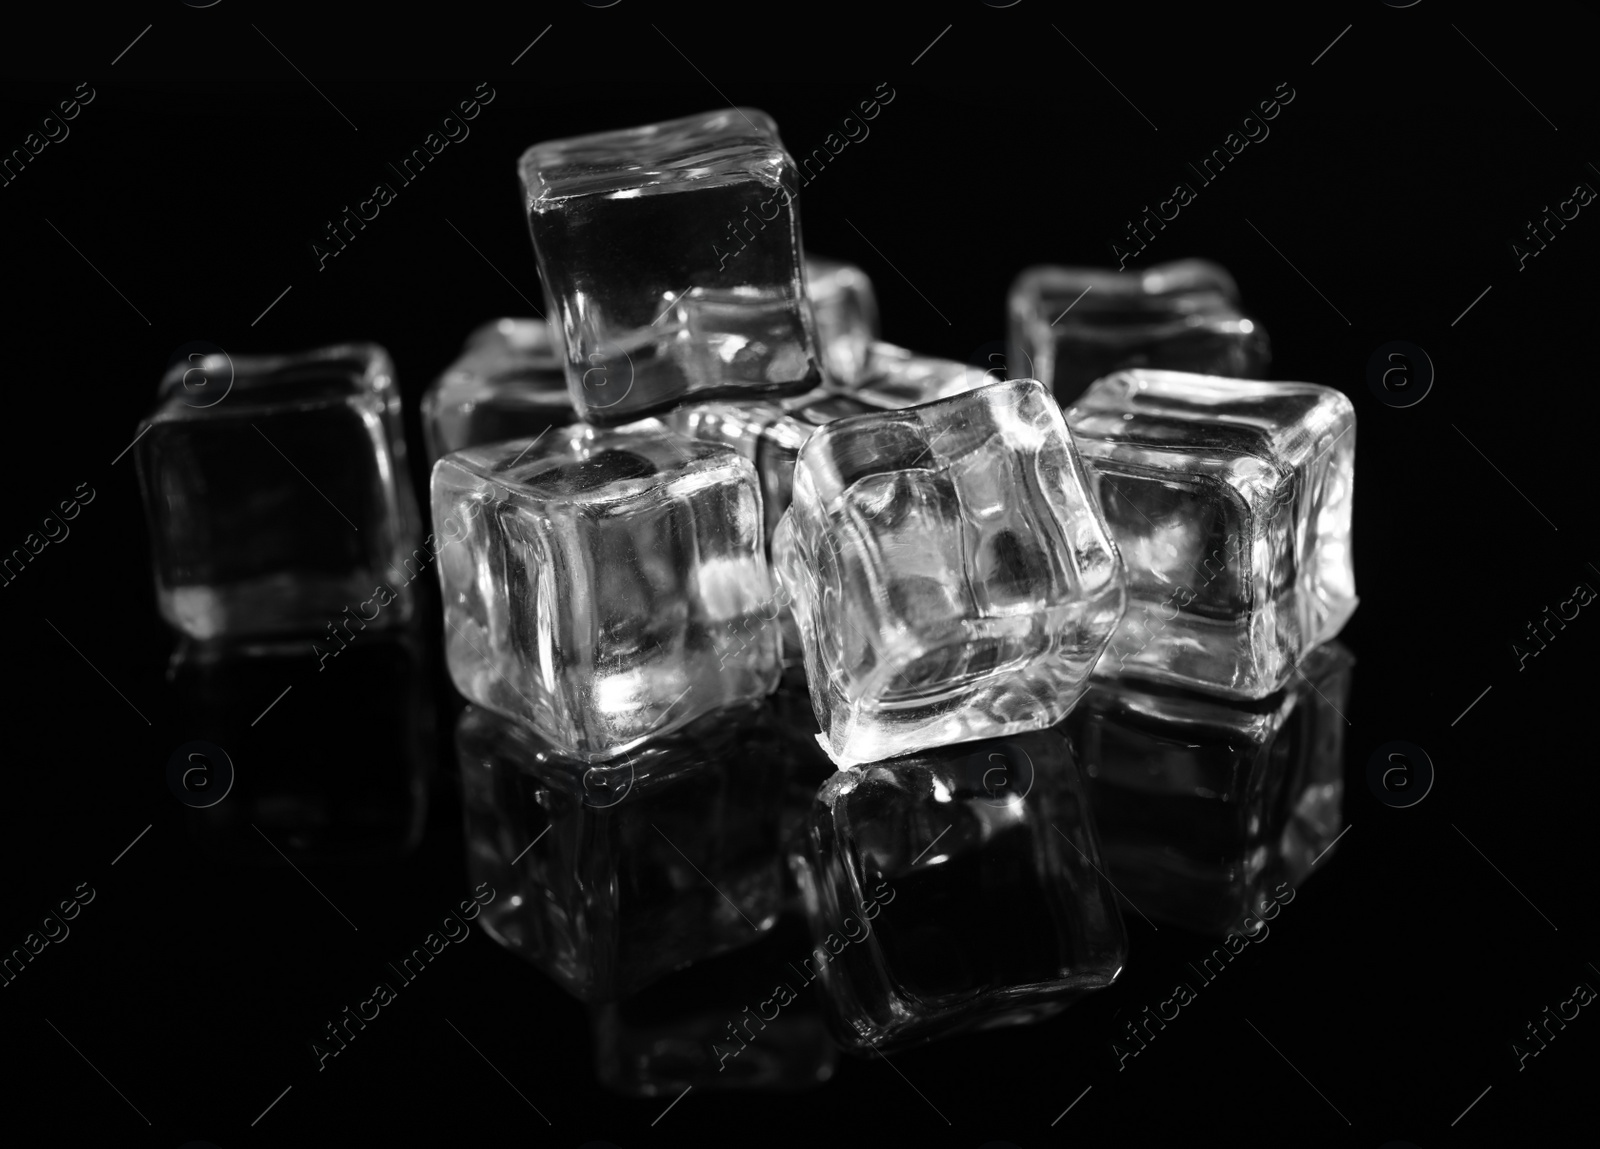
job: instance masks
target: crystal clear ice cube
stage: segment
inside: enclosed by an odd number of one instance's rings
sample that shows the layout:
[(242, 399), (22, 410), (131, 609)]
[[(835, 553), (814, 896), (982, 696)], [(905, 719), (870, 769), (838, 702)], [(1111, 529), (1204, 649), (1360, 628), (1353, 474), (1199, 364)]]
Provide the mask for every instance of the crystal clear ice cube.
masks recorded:
[(471, 446), (527, 437), (575, 422), (575, 414), (567, 388), (564, 355), (557, 334), (542, 319), (502, 318), (478, 328), (469, 338), (460, 357), (427, 389), (421, 404), (423, 434), (430, 466), (444, 455)]
[(496, 891), (478, 920), (499, 943), (533, 963), (579, 1000), (607, 1002), (637, 991), (666, 974), (717, 953), (756, 942), (776, 922), (780, 895), (778, 812), (782, 768), (764, 704), (750, 703), (718, 711), (615, 762), (595, 766), (560, 754), (527, 725), (469, 706), (457, 724), (469, 881)]
[(771, 692), (780, 674), (777, 618), (763, 546), (758, 486), (753, 466), (727, 446), (680, 437), (652, 419), (628, 428), (601, 432), (578, 425), (532, 439), (470, 448), (436, 463), (432, 482), (434, 523), (445, 544), (439, 555), (448, 666), (457, 688), (471, 701), (531, 724), (565, 754), (593, 760), (614, 756), (718, 707)]
[(684, 399), (804, 392), (822, 381), (812, 309), (805, 296), (796, 171), (769, 116), (755, 109), (731, 108), (653, 125), (537, 144), (523, 155), (520, 167), (534, 245), (552, 317), (558, 318), (564, 343), (569, 390), (580, 417), (593, 424), (615, 425), (670, 408)]
[(1117, 369), (1147, 367), (1247, 378), (1259, 377), (1270, 364), (1270, 345), (1263, 327), (1238, 311), (1238, 290), (1230, 274), (1219, 265), (1199, 260), (1184, 260), (1139, 271), (1054, 267), (1034, 267), (1020, 275), (1009, 293), (1009, 364), (1051, 385), (1060, 404), (1070, 403), (1094, 380)]
[(1105, 879), (1082, 777), (1063, 738), (1052, 730), (937, 749), (836, 774), (816, 795), (802, 883), (815, 946), (804, 972), (819, 979), (838, 1037), (850, 1048), (887, 1050), (963, 1030), (1034, 1021), (1058, 1011), (1082, 995), (1113, 984), (1126, 958), (1126, 938), (1112, 888)]
[(1316, 648), (1304, 663), (1305, 678), (1258, 702), (1229, 702), (1165, 686), (1126, 680), (1095, 681), (1064, 724), (1088, 778), (1109, 877), (1138, 910), (1157, 922), (1207, 933), (1258, 932), (1246, 919), (1294, 897), (1293, 892), (1336, 839), (1342, 827), (1344, 713), (1353, 659), (1338, 643)]
[(1100, 379), (1066, 414), (1127, 571), (1130, 606), (1096, 673), (1142, 675), (1239, 699), (1263, 698), (1284, 686), (1306, 651), (1336, 636), (1357, 605), (1350, 546), (1355, 428), (1355, 408), (1341, 392), (1316, 384), (1243, 381), (1142, 369)]
[[(378, 583), (399, 586), (398, 599), (375, 620), (378, 627), (402, 624), (411, 616), (412, 595), (404, 585), (402, 562), (417, 544), (418, 515), (407, 474), (398, 389), (389, 355), (377, 345), (351, 343), (294, 355), (234, 357), (219, 353), (198, 364), (179, 360), (163, 378), (156, 409), (142, 424), (133, 448), (145, 502), (159, 610), (168, 623), (196, 639), (322, 630), (346, 608), (369, 598)], [(201, 399), (186, 381), (196, 370), (206, 373), (208, 390)]]
[(868, 762), (928, 747), (1050, 726), (1070, 709), (1124, 610), (1123, 572), (1057, 404), (1037, 380), (998, 382), (920, 407), (840, 419), (817, 430), (800, 450), (792, 504), (775, 534), (772, 559), (800, 629), (812, 699), (830, 756), (840, 766)]
[(812, 305), (825, 373), (830, 381), (846, 388), (865, 380), (872, 345), (878, 335), (878, 312), (872, 284), (864, 272), (852, 265), (812, 255), (805, 257), (807, 295)]

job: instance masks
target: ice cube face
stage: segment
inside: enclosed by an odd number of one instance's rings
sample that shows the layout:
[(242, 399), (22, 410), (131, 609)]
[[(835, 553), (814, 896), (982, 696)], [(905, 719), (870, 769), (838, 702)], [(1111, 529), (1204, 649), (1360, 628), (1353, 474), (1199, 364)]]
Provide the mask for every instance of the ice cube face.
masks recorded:
[(948, 747), (835, 774), (817, 793), (802, 883), (815, 946), (805, 974), (819, 978), (837, 1035), (847, 1047), (889, 1050), (962, 1030), (1028, 1022), (1053, 1014), (1084, 994), (1113, 984), (1125, 960), (1127, 943), (1112, 889), (1096, 870), (1103, 869), (1081, 776), (1064, 738), (1052, 731)]
[(839, 767), (869, 762), (929, 747), (1052, 726), (1071, 708), (1123, 613), (1125, 592), (1122, 567), (1057, 404), (1037, 380), (999, 382), (920, 407), (842, 419), (818, 429), (799, 452), (793, 502), (773, 541), (773, 565), (799, 625), (810, 688), (825, 748)]
[(422, 425), (430, 466), (444, 455), (476, 445), (530, 437), (575, 422), (575, 414), (567, 388), (564, 355), (557, 334), (541, 319), (503, 318), (480, 327), (468, 339), (462, 354), (430, 387), (422, 399)]
[(445, 543), (437, 561), (443, 592), (447, 660), (453, 680), (465, 697), (499, 713), (528, 721), (564, 754), (589, 760), (611, 758), (715, 708), (770, 693), (780, 676), (777, 618), (763, 547), (760, 498), (754, 467), (725, 445), (683, 438), (652, 419), (622, 430), (600, 431), (578, 425), (534, 439), (476, 447), (445, 457), (434, 467), (432, 487), (435, 528)]
[(763, 704), (747, 704), (718, 711), (618, 762), (595, 766), (561, 754), (524, 724), (468, 706), (456, 726), (470, 879), (496, 892), (478, 920), (498, 942), (534, 964), (581, 1001), (609, 1001), (637, 991), (670, 972), (717, 953), (756, 942), (776, 921), (780, 895), (778, 815), (782, 767)]
[(1234, 931), (1256, 937), (1262, 920), (1277, 917), (1272, 905), (1290, 902), (1314, 863), (1325, 868), (1342, 825), (1344, 714), (1353, 658), (1336, 642), (1314, 650), (1290, 687), (1258, 702), (1230, 702), (1174, 688), (1130, 680), (1096, 681), (1063, 725), (1086, 772), (1111, 882), (1153, 921), (1220, 936)]
[(808, 255), (805, 259), (807, 295), (811, 302), (826, 375), (830, 382), (846, 387), (854, 386), (867, 378), (870, 353), (878, 335), (878, 311), (872, 284), (864, 272), (850, 264)]
[(1173, 372), (1143, 370), (1117, 373), (1097, 382), (1066, 414), (1127, 571), (1130, 606), (1096, 673), (1147, 676), (1235, 699), (1261, 699), (1284, 686), (1307, 651), (1337, 634), (1357, 606), (1350, 544), (1356, 416), (1350, 400), (1332, 388), (1312, 384), (1242, 381)]
[(733, 108), (658, 124), (535, 145), (522, 156), (521, 171), (534, 245), (552, 316), (560, 317), (569, 390), (580, 418), (594, 425), (619, 425), (694, 398), (742, 397), (803, 392), (820, 384), (822, 376), (811, 305), (805, 296), (796, 171), (769, 116), (755, 109)]
[[(368, 626), (387, 627), (406, 623), (413, 608), (402, 565), (417, 544), (418, 514), (407, 476), (398, 391), (389, 355), (379, 346), (351, 344), (291, 355), (251, 357), (210, 356), (202, 363), (177, 362), (162, 381), (156, 409), (142, 424), (134, 448), (149, 528), (158, 607), (166, 622), (195, 639), (323, 631), (342, 611), (368, 599), (380, 583), (399, 587), (396, 597)], [(189, 382), (197, 370), (208, 380), (204, 396)]]
[(831, 1077), (840, 1057), (817, 1001), (787, 963), (804, 961), (808, 944), (803, 923), (786, 917), (757, 943), (676, 972), (623, 1001), (601, 1004), (591, 1011), (596, 1076), (607, 1089), (629, 1097), (676, 1097), (688, 1089), (794, 1091), (817, 1087)]
[(1092, 381), (1121, 368), (1158, 368), (1242, 378), (1260, 378), (1270, 364), (1270, 343), (1262, 326), (1239, 311), (1237, 287), (1226, 269), (1206, 261), (1186, 260), (1135, 271), (1037, 266), (1024, 272), (1013, 285), (1009, 299), (1009, 362), (1051, 385), (1062, 406), (1074, 401)]

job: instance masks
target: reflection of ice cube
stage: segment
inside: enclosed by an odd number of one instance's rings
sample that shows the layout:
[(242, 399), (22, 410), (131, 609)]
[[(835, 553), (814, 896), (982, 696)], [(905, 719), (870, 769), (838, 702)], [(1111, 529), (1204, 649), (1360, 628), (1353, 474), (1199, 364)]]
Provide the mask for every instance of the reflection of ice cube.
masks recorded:
[(184, 388), (186, 362), (175, 365), (162, 382), (157, 409), (144, 421), (134, 447), (148, 520), (159, 609), (169, 624), (198, 639), (321, 630), (385, 583), (399, 600), (384, 610), (375, 626), (405, 623), (413, 606), (402, 563), (414, 556), (418, 517), (406, 471), (400, 400), (389, 355), (371, 344), (336, 346), (294, 355), (234, 358), (232, 387), (218, 400), (195, 406)]
[(1063, 724), (1090, 779), (1095, 811), (1111, 879), (1139, 910), (1156, 921), (1218, 935), (1243, 928), (1246, 915), (1259, 915), (1301, 883), (1314, 862), (1325, 868), (1331, 856), (1320, 857), (1340, 833), (1346, 698), (1353, 659), (1337, 642), (1314, 650), (1289, 688), (1257, 702), (1229, 702), (1167, 687), (1122, 680), (1097, 680)]
[(797, 1091), (816, 1087), (831, 1077), (839, 1056), (815, 998), (790, 964), (804, 961), (807, 950), (804, 927), (794, 920), (783, 920), (755, 945), (683, 969), (625, 1000), (596, 1006), (591, 1013), (597, 1078), (609, 1089), (631, 1097), (676, 1097), (690, 1088), (729, 1090)]
[(559, 338), (545, 322), (536, 319), (504, 318), (479, 327), (469, 337), (462, 355), (432, 384), (422, 399), (422, 424), (430, 467), (441, 456), (471, 446), (533, 436), (550, 428), (563, 426), (574, 421)]
[(581, 1001), (613, 1001), (701, 958), (756, 942), (776, 921), (780, 895), (778, 817), (783, 768), (764, 703), (747, 703), (705, 716), (679, 733), (650, 742), (619, 765), (598, 768), (560, 754), (527, 726), (473, 706), (465, 709), (456, 728), (471, 883), (485, 883), (497, 895), (483, 909), (481, 924), (502, 945), (531, 961)]
[[(402, 858), (420, 843), (427, 818), (429, 783), (434, 764), (433, 660), (416, 623), (401, 630), (369, 631), (370, 623), (339, 630), (340, 639), (317, 633), (272, 641), (182, 640), (171, 661), (167, 677), (174, 704), (174, 743), (201, 738), (236, 756), (233, 784), (213, 805), (185, 810), (190, 835), (203, 849), (234, 862), (280, 864), (280, 856), (264, 846), (262, 833), (295, 862), (371, 863)], [(338, 685), (320, 690), (321, 682), (288, 695), (286, 688), (310, 678)], [(263, 713), (263, 705), (277, 695), (282, 701)]]
[(1199, 260), (1184, 260), (1139, 271), (1052, 267), (1031, 268), (1018, 277), (1009, 296), (1009, 361), (1028, 364), (1064, 405), (1076, 399), (1091, 381), (1120, 368), (1161, 368), (1244, 378), (1260, 377), (1270, 363), (1270, 347), (1264, 328), (1238, 311), (1238, 290), (1231, 276), (1219, 265)]
[(687, 400), (802, 392), (822, 381), (812, 310), (804, 293), (796, 171), (770, 118), (758, 110), (733, 108), (643, 127), (535, 144), (520, 163), (532, 236), (553, 320), (559, 322), (567, 352), (567, 382), (580, 417), (593, 424), (619, 425)]
[(997, 383), (916, 408), (861, 416), (824, 425), (804, 443), (795, 474), (794, 499), (773, 540), (773, 560), (801, 632), (810, 687), (830, 754), (839, 765), (867, 762), (925, 747), (1048, 727), (1069, 710), (1123, 611), (1123, 573), (1059, 410), (1040, 383), (1025, 380)]
[(852, 265), (809, 255), (805, 259), (807, 295), (812, 305), (824, 366), (830, 382), (846, 387), (854, 386), (866, 377), (871, 346), (878, 336), (878, 312), (872, 284), (864, 272)]
[(839, 772), (819, 790), (811, 818), (808, 858), (800, 873), (815, 947), (805, 972), (820, 978), (838, 1038), (850, 1047), (892, 1049), (956, 1031), (1035, 1021), (1116, 980), (1126, 955), (1126, 939), (1113, 891), (1096, 870), (1102, 866), (1082, 780), (1066, 741), (1054, 732), (1035, 732), (1001, 740), (971, 742)]
[(1333, 388), (1303, 383), (1250, 382), (1162, 371), (1129, 371), (1099, 380), (1066, 414), (1127, 569), (1130, 607), (1097, 672), (1145, 675), (1234, 698), (1262, 698), (1285, 685), (1305, 651), (1336, 636), (1357, 605), (1350, 551), (1355, 415), (1351, 401)]
[(440, 460), (433, 472), (433, 517), (445, 546), (440, 554), (448, 664), (461, 693), (483, 706), (529, 721), (564, 753), (591, 760), (610, 758), (719, 706), (768, 694), (778, 679), (778, 629), (762, 542), (759, 495), (753, 466), (726, 446), (679, 437), (651, 419), (625, 429), (599, 432), (579, 426), (527, 440), (471, 448)]

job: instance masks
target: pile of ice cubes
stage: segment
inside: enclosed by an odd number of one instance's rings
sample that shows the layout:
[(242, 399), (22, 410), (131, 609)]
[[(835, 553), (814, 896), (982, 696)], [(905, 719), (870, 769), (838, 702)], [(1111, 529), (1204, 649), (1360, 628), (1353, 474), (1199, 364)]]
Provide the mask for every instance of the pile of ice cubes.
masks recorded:
[(191, 637), (304, 628), (390, 592), (363, 625), (409, 618), (411, 581), (431, 561), (443, 593), (443, 636), (451, 679), (471, 704), (457, 726), (472, 879), (512, 893), (483, 912), (485, 928), (586, 1002), (619, 1003), (705, 959), (761, 940), (798, 896), (814, 939), (803, 965), (771, 963), (776, 989), (755, 1015), (722, 1001), (727, 1027), (686, 1019), (705, 1049), (666, 1056), (617, 1004), (595, 1012), (602, 1073), (620, 1090), (649, 1093), (687, 1084), (821, 1080), (833, 1065), (812, 1024), (787, 1044), (764, 1031), (812, 982), (840, 1044), (886, 1049), (964, 1029), (1038, 1019), (1117, 979), (1127, 953), (1124, 911), (1215, 933), (1252, 929), (1273, 887), (1287, 894), (1338, 832), (1343, 699), (1351, 658), (1332, 641), (1356, 606), (1350, 548), (1355, 411), (1340, 391), (1311, 383), (1263, 382), (1270, 345), (1223, 268), (1195, 260), (1130, 272), (1034, 267), (1012, 287), (1007, 377), (881, 342), (872, 284), (859, 269), (805, 253), (794, 164), (764, 112), (741, 108), (531, 147), (519, 165), (549, 320), (506, 318), (482, 327), (422, 401), (434, 532), (416, 548), (392, 371), (381, 349), (360, 346), (236, 364), (238, 401), (197, 409), (170, 380), (139, 444), (162, 614)]

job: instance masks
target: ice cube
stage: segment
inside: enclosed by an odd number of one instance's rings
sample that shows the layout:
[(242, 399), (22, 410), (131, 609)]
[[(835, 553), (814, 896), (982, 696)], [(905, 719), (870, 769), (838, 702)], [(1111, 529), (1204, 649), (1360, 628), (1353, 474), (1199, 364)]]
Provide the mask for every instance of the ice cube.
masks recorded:
[(1087, 775), (1110, 879), (1138, 910), (1157, 922), (1211, 934), (1258, 933), (1261, 916), (1277, 917), (1271, 903), (1287, 904), (1312, 867), (1338, 836), (1342, 825), (1344, 713), (1353, 658), (1335, 642), (1316, 649), (1290, 687), (1257, 702), (1229, 702), (1169, 687), (1126, 680), (1096, 681), (1064, 723)]
[(718, 707), (771, 692), (780, 674), (777, 618), (763, 546), (760, 497), (754, 467), (727, 446), (680, 437), (652, 419), (632, 427), (602, 432), (578, 425), (534, 439), (471, 448), (443, 458), (432, 472), (433, 516), (444, 545), (438, 563), (444, 598), (447, 661), (456, 687), (473, 702), (530, 723), (563, 753), (592, 761), (614, 756)]
[(842, 767), (928, 747), (1052, 726), (1070, 709), (1121, 616), (1125, 597), (1122, 568), (1057, 405), (1037, 380), (996, 382), (925, 406), (840, 420), (816, 430), (800, 451), (792, 504), (775, 534), (772, 560), (800, 629), (813, 702), (829, 755)]
[(684, 400), (808, 391), (822, 381), (812, 310), (805, 296), (796, 171), (771, 118), (756, 109), (731, 108), (663, 123), (538, 144), (523, 154), (520, 167), (534, 245), (553, 320), (558, 319), (565, 345), (568, 386), (580, 417), (595, 425), (616, 425), (664, 410)]
[(470, 335), (461, 355), (430, 387), (422, 399), (422, 426), (430, 466), (444, 455), (472, 446), (532, 436), (576, 421), (567, 387), (563, 354), (558, 337), (544, 321), (525, 318), (503, 318), (482, 326)]
[(1357, 605), (1350, 542), (1356, 414), (1348, 397), (1316, 384), (1242, 381), (1173, 372), (1135, 370), (1100, 379), (1066, 414), (1127, 571), (1130, 606), (1096, 673), (1141, 675), (1239, 699), (1260, 699), (1285, 686), (1305, 652), (1337, 635)]
[(593, 765), (562, 755), (528, 726), (474, 706), (463, 711), (455, 732), (462, 780), (469, 881), (495, 891), (479, 921), (498, 942), (533, 963), (581, 1001), (608, 1001), (633, 993), (670, 972), (717, 953), (756, 942), (776, 922), (780, 893), (778, 813), (782, 768), (764, 704), (750, 703), (717, 711), (617, 762)]
[[(142, 424), (134, 448), (145, 504), (159, 610), (168, 623), (196, 639), (321, 630), (382, 583), (399, 588), (375, 625), (400, 625), (409, 619), (413, 605), (402, 565), (417, 544), (418, 516), (407, 473), (398, 391), (388, 353), (374, 344), (348, 344), (293, 355), (232, 357), (219, 353), (199, 363), (177, 361), (162, 380), (156, 409)], [(208, 390), (201, 400), (188, 381), (197, 371), (206, 374)]]
[(958, 362), (919, 354), (887, 342), (877, 341), (872, 346), (868, 361), (866, 379), (852, 392), (861, 400), (882, 409), (902, 409), (963, 393), (999, 380), (982, 369)]
[(818, 1001), (788, 963), (803, 961), (809, 947), (802, 922), (783, 918), (773, 930), (752, 946), (719, 956), (673, 974), (623, 1001), (598, 1005), (591, 1012), (597, 1077), (606, 1088), (629, 1097), (676, 1097), (690, 1089), (796, 1091), (815, 1087), (831, 1078), (840, 1055), (828, 1032)]
[(1040, 266), (1024, 271), (1009, 293), (1009, 363), (1048, 383), (1063, 406), (1075, 400), (1089, 383), (1116, 369), (1141, 367), (1169, 369), (1245, 378), (1261, 377), (1270, 363), (1270, 345), (1264, 328), (1238, 310), (1238, 290), (1230, 274), (1219, 265), (1199, 260), (1185, 260), (1138, 271)]
[(1063, 738), (1053, 730), (933, 750), (837, 773), (817, 794), (802, 882), (815, 947), (804, 973), (819, 980), (838, 1038), (850, 1048), (887, 1050), (956, 1032), (1039, 1020), (1117, 979), (1126, 956), (1126, 939), (1114, 892), (1104, 877), (1082, 777)]
[(872, 284), (864, 272), (852, 265), (808, 254), (805, 259), (807, 295), (812, 305), (825, 371), (830, 381), (846, 388), (865, 380), (872, 345), (878, 336), (878, 312)]

